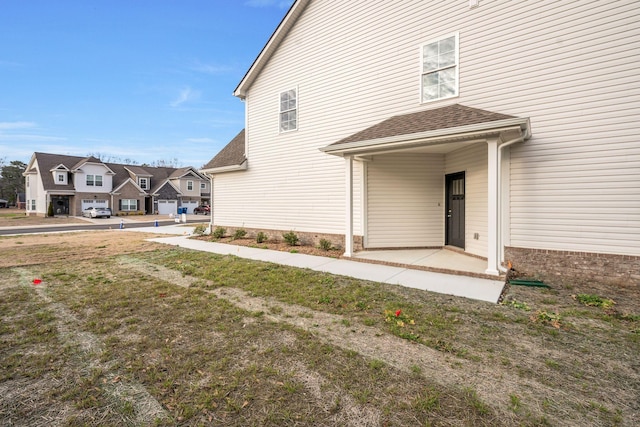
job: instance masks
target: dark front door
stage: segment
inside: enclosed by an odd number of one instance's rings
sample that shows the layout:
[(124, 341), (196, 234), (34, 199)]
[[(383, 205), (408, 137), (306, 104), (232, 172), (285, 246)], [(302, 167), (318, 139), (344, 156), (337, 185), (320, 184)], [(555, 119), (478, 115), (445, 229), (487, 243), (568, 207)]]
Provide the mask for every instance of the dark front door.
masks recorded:
[(456, 246), (465, 249), (465, 172), (454, 173), (446, 176), (446, 245)]

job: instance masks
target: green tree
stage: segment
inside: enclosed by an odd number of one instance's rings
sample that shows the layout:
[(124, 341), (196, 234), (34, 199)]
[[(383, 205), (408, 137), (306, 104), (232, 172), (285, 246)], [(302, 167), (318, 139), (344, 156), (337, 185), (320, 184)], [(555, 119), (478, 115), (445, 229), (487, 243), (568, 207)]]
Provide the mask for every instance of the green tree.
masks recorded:
[(15, 204), (17, 193), (25, 192), (24, 185), (25, 180), (22, 174), (26, 169), (26, 164), (18, 160), (12, 161), (8, 164), (2, 162), (0, 170), (0, 198), (8, 200), (10, 204)]

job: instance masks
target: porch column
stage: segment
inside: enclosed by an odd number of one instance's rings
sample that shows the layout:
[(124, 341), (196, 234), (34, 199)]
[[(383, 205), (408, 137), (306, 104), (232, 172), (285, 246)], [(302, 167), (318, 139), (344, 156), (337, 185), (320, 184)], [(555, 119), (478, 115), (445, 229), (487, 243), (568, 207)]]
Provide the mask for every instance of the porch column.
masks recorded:
[(345, 156), (345, 192), (346, 196), (345, 203), (345, 251), (343, 255), (350, 258), (353, 254), (353, 156)]
[(487, 217), (488, 221), (487, 228), (487, 268), (485, 273), (498, 276), (499, 272), (497, 266), (497, 258), (498, 250), (497, 246), (498, 220), (498, 138), (492, 138), (487, 140), (488, 148), (488, 208)]

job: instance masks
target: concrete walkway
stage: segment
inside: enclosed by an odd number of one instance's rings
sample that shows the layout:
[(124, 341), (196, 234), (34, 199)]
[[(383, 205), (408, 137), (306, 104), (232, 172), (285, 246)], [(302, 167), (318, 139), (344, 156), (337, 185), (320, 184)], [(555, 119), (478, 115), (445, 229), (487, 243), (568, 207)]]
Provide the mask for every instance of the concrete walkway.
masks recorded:
[(303, 268), (361, 279), (397, 285), (495, 303), (498, 301), (504, 286), (503, 281), (431, 272), (393, 266), (389, 266), (325, 257), (255, 248), (189, 239), (193, 230), (192, 226), (170, 226), (130, 229), (130, 231), (144, 231), (153, 233), (172, 234), (174, 236), (148, 239), (152, 241), (191, 249), (225, 255), (234, 255), (242, 258), (270, 262), (294, 267)]

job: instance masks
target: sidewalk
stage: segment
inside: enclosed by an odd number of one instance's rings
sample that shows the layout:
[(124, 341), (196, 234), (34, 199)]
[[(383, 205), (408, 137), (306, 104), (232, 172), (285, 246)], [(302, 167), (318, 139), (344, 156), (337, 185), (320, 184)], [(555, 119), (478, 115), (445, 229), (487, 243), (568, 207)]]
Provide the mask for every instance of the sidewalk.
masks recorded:
[(361, 279), (409, 287), (434, 292), (489, 302), (497, 303), (504, 286), (502, 281), (439, 273), (339, 259), (240, 246), (189, 239), (194, 228), (176, 225), (172, 226), (130, 229), (130, 231), (142, 231), (166, 234), (171, 234), (175, 236), (147, 239), (155, 242), (224, 255), (234, 255), (242, 258), (270, 262), (294, 267), (303, 268)]

